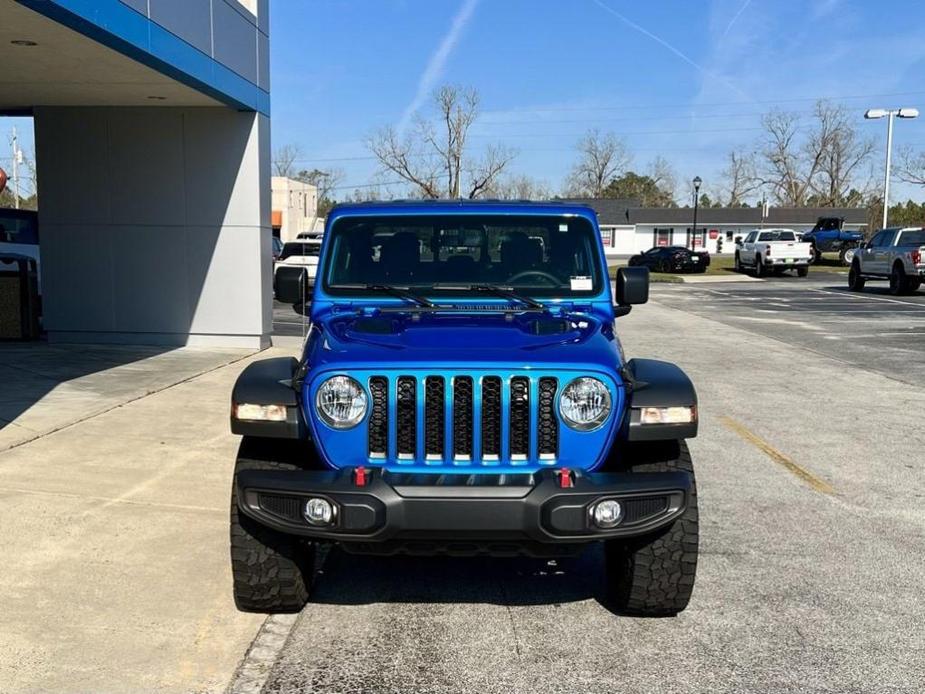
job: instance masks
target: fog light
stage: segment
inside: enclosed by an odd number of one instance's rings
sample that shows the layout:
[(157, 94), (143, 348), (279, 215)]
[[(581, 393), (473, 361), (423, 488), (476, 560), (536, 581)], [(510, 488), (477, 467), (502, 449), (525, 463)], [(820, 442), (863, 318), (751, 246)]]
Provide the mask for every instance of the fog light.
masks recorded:
[(332, 503), (325, 499), (321, 498), (310, 498), (305, 504), (304, 517), (310, 524), (318, 526), (324, 526), (332, 524), (335, 516), (335, 508)]
[(623, 508), (619, 501), (613, 500), (605, 500), (598, 503), (591, 508), (591, 514), (594, 524), (599, 527), (605, 529), (609, 529), (614, 527), (619, 524), (623, 516)]

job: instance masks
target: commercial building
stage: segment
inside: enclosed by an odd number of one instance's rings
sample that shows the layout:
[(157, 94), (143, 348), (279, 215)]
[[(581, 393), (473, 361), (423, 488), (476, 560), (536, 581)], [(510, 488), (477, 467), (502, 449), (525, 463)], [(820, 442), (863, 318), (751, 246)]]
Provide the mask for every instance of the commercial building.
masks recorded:
[(819, 217), (842, 217), (846, 229), (866, 231), (868, 215), (867, 208), (797, 208), (769, 207), (766, 211), (759, 207), (703, 208), (698, 210), (696, 234), (693, 228), (693, 208), (641, 208), (633, 200), (581, 199), (597, 212), (606, 251), (614, 255), (632, 255), (654, 247), (675, 245), (706, 250), (711, 253), (732, 253), (735, 238), (755, 228), (768, 227), (782, 227), (805, 232), (813, 227)]
[(0, 0), (0, 115), (33, 116), (36, 141), (44, 319), (49, 340), (179, 345), (267, 346), (271, 330), (271, 275), (268, 0)]
[(273, 235), (285, 242), (295, 240), (299, 233), (323, 230), (323, 220), (317, 217), (318, 196), (316, 187), (310, 184), (286, 177), (274, 176), (272, 180), (272, 225)]

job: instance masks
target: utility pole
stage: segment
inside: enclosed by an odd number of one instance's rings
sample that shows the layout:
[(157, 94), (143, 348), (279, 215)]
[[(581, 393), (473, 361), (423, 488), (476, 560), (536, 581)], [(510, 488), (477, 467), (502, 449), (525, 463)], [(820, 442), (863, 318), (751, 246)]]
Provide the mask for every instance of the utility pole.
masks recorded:
[(22, 153), (18, 146), (16, 127), (13, 127), (11, 143), (12, 147), (12, 175), (13, 187), (14, 205), (16, 209), (20, 209), (20, 193), (18, 169), (21, 162)]

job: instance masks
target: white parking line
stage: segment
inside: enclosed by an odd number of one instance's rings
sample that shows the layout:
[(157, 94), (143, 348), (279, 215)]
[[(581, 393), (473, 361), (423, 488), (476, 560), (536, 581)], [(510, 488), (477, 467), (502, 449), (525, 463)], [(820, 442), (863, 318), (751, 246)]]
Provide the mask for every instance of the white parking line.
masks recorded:
[(873, 295), (865, 295), (822, 289), (811, 289), (811, 291), (838, 296), (847, 297), (857, 300), (886, 302), (909, 306), (920, 310), (925, 311), (925, 304)]

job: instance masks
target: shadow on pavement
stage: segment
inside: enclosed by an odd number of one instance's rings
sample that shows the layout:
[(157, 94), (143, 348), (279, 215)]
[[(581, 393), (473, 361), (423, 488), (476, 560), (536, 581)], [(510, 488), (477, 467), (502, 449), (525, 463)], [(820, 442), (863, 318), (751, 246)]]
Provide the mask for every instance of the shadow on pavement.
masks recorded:
[(593, 599), (612, 612), (606, 598), (603, 545), (593, 544), (578, 556), (551, 560), (530, 558), (371, 556), (349, 554), (336, 547), (332, 547), (317, 573), (311, 602), (324, 604), (361, 605), (377, 603), (475, 603), (518, 606), (559, 604)]

